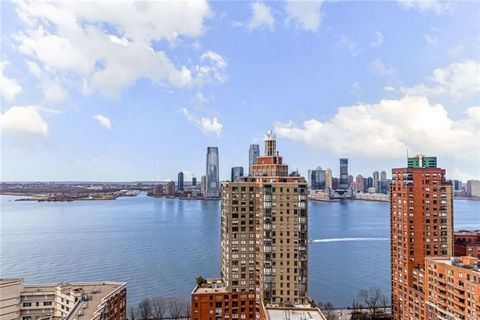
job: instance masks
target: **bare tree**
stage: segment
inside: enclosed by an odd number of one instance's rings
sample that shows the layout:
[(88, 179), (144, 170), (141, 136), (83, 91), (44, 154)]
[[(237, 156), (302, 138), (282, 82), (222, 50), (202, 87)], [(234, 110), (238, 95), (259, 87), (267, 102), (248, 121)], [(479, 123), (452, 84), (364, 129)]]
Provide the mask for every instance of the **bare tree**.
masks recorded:
[(370, 315), (372, 319), (376, 319), (381, 310), (382, 304), (385, 300), (384, 296), (379, 288), (371, 288), (369, 289), (363, 289), (358, 292), (358, 297), (360, 301), (364, 304), (369, 311)]
[(147, 298), (143, 300), (138, 304), (138, 313), (140, 320), (149, 320), (152, 314), (152, 304), (150, 299), (148, 298)]
[(135, 320), (135, 318), (137, 311), (134, 307), (130, 306), (129, 309), (129, 315), (128, 319), (131, 320)]
[(318, 306), (327, 320), (336, 320), (337, 318), (337, 317), (334, 311), (333, 312), (334, 307), (332, 303), (328, 302), (324, 303), (320, 302), (319, 301)]
[(160, 297), (155, 297), (151, 299), (152, 309), (152, 315), (154, 320), (159, 320), (164, 319), (168, 308), (167, 303), (167, 302), (164, 298)]
[(168, 303), (168, 307), (171, 319), (180, 319), (185, 313), (185, 303), (183, 299), (179, 298), (172, 298), (174, 299), (170, 299)]

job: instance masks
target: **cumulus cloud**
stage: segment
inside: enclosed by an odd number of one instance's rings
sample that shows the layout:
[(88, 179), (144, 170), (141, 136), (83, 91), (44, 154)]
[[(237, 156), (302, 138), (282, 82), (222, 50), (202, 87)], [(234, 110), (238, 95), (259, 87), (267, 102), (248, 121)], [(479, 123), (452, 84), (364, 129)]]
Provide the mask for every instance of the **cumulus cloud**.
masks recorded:
[(112, 129), (111, 122), (111, 121), (108, 117), (98, 114), (94, 115), (93, 114), (93, 118), (102, 126), (108, 129)]
[(47, 137), (48, 133), (48, 125), (41, 113), (41, 108), (37, 106), (13, 106), (4, 113), (0, 114), (0, 125), (2, 134), (14, 134), (12, 135), (23, 134), (35, 136)]
[(265, 4), (261, 2), (256, 2), (251, 5), (252, 16), (250, 20), (245, 24), (247, 29), (251, 31), (255, 29), (265, 28), (273, 31), (275, 22), (272, 12), (270, 7)]
[(380, 58), (378, 58), (376, 59), (370, 63), (370, 68), (373, 73), (381, 76), (385, 76), (393, 74), (395, 71), (395, 69), (394, 68), (385, 66), (383, 62), (382, 62)]
[(397, 0), (400, 6), (406, 9), (412, 9), (420, 11), (432, 11), (438, 14), (442, 14), (447, 12), (451, 9), (451, 4), (445, 1), (435, 0)]
[[(211, 10), (206, 0), (198, 1), (108, 1), (90, 2), (86, 5), (78, 1), (58, 2), (18, 2), (17, 11), (25, 26), (25, 30), (14, 36), (19, 50), (40, 65), (43, 70), (48, 70), (53, 78), (59, 74), (69, 75), (70, 80), (75, 80), (82, 93), (89, 94), (97, 90), (106, 95), (114, 96), (140, 79), (145, 78), (157, 84), (179, 87), (204, 83), (196, 77), (205, 78), (203, 66), (196, 66), (200, 74), (195, 73), (195, 66), (189, 67), (172, 61), (163, 50), (154, 49), (154, 45), (166, 41), (174, 45), (181, 39), (199, 37), (204, 31), (203, 21), (211, 15)], [(207, 70), (212, 70), (211, 66), (206, 65)], [(215, 79), (215, 74), (208, 79)]]
[(301, 0), (287, 0), (285, 6), (285, 10), (287, 15), (286, 22), (287, 24), (292, 25), (297, 29), (309, 31), (317, 31), (321, 24), (322, 20), (322, 15), (321, 8), (324, 1), (322, 0), (303, 1)]
[(383, 35), (380, 31), (376, 31), (375, 34), (375, 39), (371, 42), (370, 43), (370, 47), (375, 48), (379, 47), (383, 44), (384, 40), (384, 36)]
[(223, 128), (223, 124), (219, 122), (218, 117), (200, 117), (194, 114), (186, 108), (182, 108), (182, 112), (189, 122), (193, 123), (196, 126), (200, 128), (203, 133), (208, 134), (213, 133), (220, 137), (221, 132)]
[(18, 83), (16, 79), (10, 78), (4, 75), (5, 67), (9, 64), (8, 61), (2, 61), (0, 64), (0, 94), (8, 101), (13, 101), (18, 94), (22, 91), (22, 88)]
[(438, 41), (436, 36), (431, 34), (425, 33), (421, 35), (422, 36), (427, 44), (430, 45), (434, 46), (438, 44)]
[(196, 67), (198, 76), (197, 81), (204, 83), (213, 82), (224, 82), (226, 79), (226, 75), (225, 70), (228, 64), (226, 60), (222, 56), (215, 52), (208, 50), (201, 55), (200, 60), (203, 64)]
[(412, 154), (417, 153), (431, 154), (447, 158), (462, 158), (465, 166), (470, 168), (472, 175), (478, 166), (478, 156), (480, 149), (478, 142), (480, 138), (480, 107), (469, 108), (465, 113), (463, 118), (456, 120), (450, 118), (445, 108), (439, 104), (431, 104), (426, 97), (405, 97), (398, 100), (383, 100), (376, 104), (362, 104), (351, 106), (340, 107), (334, 117), (324, 122), (314, 119), (306, 120), (301, 127), (292, 122), (282, 123), (276, 123), (275, 130), (279, 136), (298, 142), (303, 143), (315, 149), (329, 152), (337, 156), (346, 156), (351, 155), (357, 158), (371, 159), (398, 159), (404, 157), (407, 148)]
[(474, 95), (478, 95), (480, 92), (480, 62), (472, 60), (467, 60), (463, 62), (452, 63), (446, 67), (434, 69), (433, 74), (427, 80), (427, 84), (419, 84), (415, 86), (401, 89), (401, 90), (410, 95), (439, 96), (445, 95), (458, 99)]

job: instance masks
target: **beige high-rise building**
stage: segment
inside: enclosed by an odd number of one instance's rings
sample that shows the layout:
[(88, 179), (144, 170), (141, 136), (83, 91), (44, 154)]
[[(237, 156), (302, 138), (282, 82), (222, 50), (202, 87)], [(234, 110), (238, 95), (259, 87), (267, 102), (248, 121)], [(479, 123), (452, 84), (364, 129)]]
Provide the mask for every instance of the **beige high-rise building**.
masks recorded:
[(326, 182), (325, 182), (327, 190), (332, 189), (332, 181), (333, 179), (332, 174), (332, 170), (329, 168), (328, 167), (325, 171), (325, 178)]
[(288, 176), (288, 166), (282, 162), (282, 158), (276, 150), (276, 136), (270, 132), (265, 136), (265, 152), (263, 156), (257, 157), (256, 162), (252, 167), (252, 175), (235, 182), (226, 182), (222, 184), (222, 208), (221, 273), (229, 291), (238, 292), (245, 291), (255, 295), (257, 300), (273, 304), (286, 305), (306, 304), (308, 300), (307, 279), (308, 272), (307, 231), (307, 183), (303, 177)]

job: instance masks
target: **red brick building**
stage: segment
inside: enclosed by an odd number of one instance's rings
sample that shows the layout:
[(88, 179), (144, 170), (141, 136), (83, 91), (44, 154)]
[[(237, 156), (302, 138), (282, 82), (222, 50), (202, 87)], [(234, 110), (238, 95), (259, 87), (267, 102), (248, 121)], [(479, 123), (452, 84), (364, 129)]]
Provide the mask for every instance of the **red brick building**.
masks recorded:
[(454, 233), (454, 255), (458, 257), (463, 256), (471, 256), (480, 259), (480, 230), (473, 231), (461, 230)]

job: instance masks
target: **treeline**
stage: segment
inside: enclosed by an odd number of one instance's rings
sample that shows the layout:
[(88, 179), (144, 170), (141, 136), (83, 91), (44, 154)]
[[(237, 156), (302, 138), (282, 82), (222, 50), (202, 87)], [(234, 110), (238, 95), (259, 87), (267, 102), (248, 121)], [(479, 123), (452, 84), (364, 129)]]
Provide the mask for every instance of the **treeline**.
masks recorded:
[(190, 318), (191, 306), (190, 301), (182, 298), (173, 298), (155, 297), (153, 298), (148, 298), (144, 299), (135, 306), (129, 307), (127, 316), (129, 320), (150, 320), (173, 319), (186, 319)]

